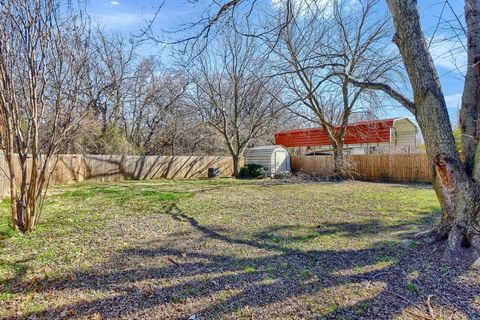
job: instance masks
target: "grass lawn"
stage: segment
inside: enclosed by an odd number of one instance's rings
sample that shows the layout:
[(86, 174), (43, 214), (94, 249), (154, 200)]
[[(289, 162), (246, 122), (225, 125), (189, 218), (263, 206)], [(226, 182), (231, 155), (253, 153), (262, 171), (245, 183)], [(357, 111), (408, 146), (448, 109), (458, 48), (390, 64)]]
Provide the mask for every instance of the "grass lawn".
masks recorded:
[(37, 231), (27, 235), (14, 235), (8, 227), (8, 203), (4, 199), (0, 208), (0, 263), (0, 318), (125, 319), (198, 319), (226, 318), (257, 319), (480, 319), (480, 278), (478, 270), (453, 263), (442, 262), (440, 249), (411, 240), (412, 235), (431, 226), (439, 217), (438, 203), (431, 187), (357, 182), (286, 184), (221, 179), (217, 180), (153, 181), (130, 181), (119, 183), (92, 183), (51, 187)]

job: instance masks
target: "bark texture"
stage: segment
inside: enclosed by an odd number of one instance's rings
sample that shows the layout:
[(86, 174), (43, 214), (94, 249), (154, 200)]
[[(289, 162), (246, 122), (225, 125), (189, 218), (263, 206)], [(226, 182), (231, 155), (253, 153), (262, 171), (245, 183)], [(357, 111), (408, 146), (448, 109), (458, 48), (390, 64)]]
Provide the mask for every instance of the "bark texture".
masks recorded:
[(460, 113), (460, 122), (462, 134), (462, 151), (467, 173), (471, 174), (477, 181), (480, 176), (480, 150), (478, 142), (480, 135), (480, 40), (480, 1), (476, 0), (466, 0), (465, 5), (465, 16), (467, 27), (467, 39), (468, 61), (464, 90), (462, 98), (462, 107)]
[(428, 50), (427, 43), (421, 28), (417, 0), (387, 0), (397, 30), (393, 40), (399, 49), (411, 83), (414, 95), (415, 115), (425, 140), (426, 150), (434, 166), (437, 176), (435, 184), (435, 189), (443, 210), (443, 216), (436, 232), (439, 239), (448, 239), (448, 249), (446, 253), (447, 257), (468, 255), (478, 259), (478, 239), (479, 231), (477, 225), (480, 201), (477, 183), (472, 175), (475, 159), (475, 151), (477, 143), (477, 137), (466, 138), (469, 134), (476, 133), (473, 125), (478, 119), (478, 67), (476, 61), (478, 61), (478, 16), (479, 0), (466, 0), (466, 16), (469, 27), (469, 60), (470, 64), (465, 87), (466, 92), (462, 107), (462, 131), (466, 147), (463, 154), (463, 163), (456, 147), (444, 97), (437, 72)]
[(233, 155), (232, 157), (233, 161), (233, 176), (236, 178), (240, 178), (241, 160), (243, 153), (242, 156), (237, 155)]

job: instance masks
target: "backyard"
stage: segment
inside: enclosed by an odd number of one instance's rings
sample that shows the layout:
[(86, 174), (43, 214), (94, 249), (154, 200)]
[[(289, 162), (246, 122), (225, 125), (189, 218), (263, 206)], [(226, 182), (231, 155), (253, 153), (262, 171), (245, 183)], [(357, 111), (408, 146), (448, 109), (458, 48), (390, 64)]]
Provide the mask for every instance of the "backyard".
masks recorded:
[(442, 250), (415, 240), (414, 235), (435, 223), (441, 214), (432, 186), (358, 182), (324, 183), (285, 183), (257, 180), (216, 179), (212, 180), (170, 180), (85, 183), (52, 187), (47, 197), (40, 223), (34, 232), (26, 235), (14, 234), (8, 226), (9, 202), (3, 199), (0, 215), (0, 317), (7, 319), (27, 318), (96, 319), (124, 318), (175, 319), (255, 319), (262, 318), (275, 319), (469, 319), (480, 318), (480, 276), (477, 270), (458, 264), (441, 262)]

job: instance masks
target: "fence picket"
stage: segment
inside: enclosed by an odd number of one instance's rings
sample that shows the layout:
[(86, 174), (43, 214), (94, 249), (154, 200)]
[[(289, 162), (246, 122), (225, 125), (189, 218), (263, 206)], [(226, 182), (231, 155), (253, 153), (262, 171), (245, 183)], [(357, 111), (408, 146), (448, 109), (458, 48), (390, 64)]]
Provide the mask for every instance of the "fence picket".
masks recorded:
[[(226, 177), (232, 176), (233, 172), (233, 162), (231, 157), (225, 156), (130, 156), (108, 155), (92, 155), (64, 154), (58, 156), (57, 167), (53, 168), (54, 159), (52, 159), (52, 170), (51, 180), (50, 184), (65, 184), (82, 182), (88, 180), (113, 181), (118, 181), (126, 179), (136, 179), (140, 180), (164, 178), (178, 179), (199, 178), (207, 177), (209, 167), (216, 167), (220, 168), (221, 176)], [(8, 165), (2, 153), (0, 153), (0, 197), (9, 195), (9, 174)], [(15, 171), (18, 178), (20, 171), (18, 156), (16, 156)]]
[[(361, 180), (374, 181), (416, 182), (432, 182), (432, 173), (430, 163), (426, 154), (372, 154), (370, 155), (351, 155), (346, 158), (351, 164), (352, 170), (357, 178)], [(322, 176), (327, 176), (332, 174), (333, 167), (332, 166), (333, 161), (332, 156), (292, 156), (292, 172), (300, 172)]]
[[(221, 171), (221, 176), (227, 177), (233, 175), (233, 163), (231, 157), (223, 156), (123, 156), (66, 154), (57, 156), (58, 162), (52, 173), (51, 184), (70, 183), (82, 182), (88, 180), (115, 181), (126, 179), (136, 179), (140, 180), (164, 178), (174, 179), (195, 178), (207, 177), (209, 167), (218, 167)], [(351, 162), (357, 179), (372, 181), (420, 182), (432, 182), (432, 176), (431, 166), (426, 154), (374, 154), (372, 155), (352, 155), (346, 158)], [(293, 156), (291, 162), (293, 172), (303, 172), (309, 174), (327, 175), (333, 169), (331, 156)], [(9, 174), (8, 165), (4, 157), (0, 153), (0, 196), (7, 196), (9, 192)], [(20, 172), (20, 165), (16, 162), (15, 169), (18, 178)], [(17, 162), (19, 156), (15, 156)]]

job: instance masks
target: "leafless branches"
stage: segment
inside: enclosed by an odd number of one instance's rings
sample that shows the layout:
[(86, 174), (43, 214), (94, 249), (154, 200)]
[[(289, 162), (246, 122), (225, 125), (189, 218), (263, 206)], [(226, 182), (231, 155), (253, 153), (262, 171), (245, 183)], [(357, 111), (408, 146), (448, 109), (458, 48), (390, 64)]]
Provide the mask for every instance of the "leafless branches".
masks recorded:
[(330, 3), (293, 1), (284, 1), (271, 20), (280, 30), (276, 36), (266, 40), (267, 45), (271, 48), (275, 72), (289, 92), (287, 106), (293, 113), (322, 126), (330, 140), (335, 156), (335, 162), (340, 164), (343, 153), (343, 143), (350, 116), (355, 115), (371, 116), (380, 105), (376, 103), (376, 96), (364, 91), (366, 87), (353, 85), (353, 79), (357, 77), (378, 82), (391, 80), (396, 74), (399, 62), (398, 55), (385, 53), (385, 46), (389, 41), (391, 27), (386, 17), (378, 17), (375, 8), (377, 1), (373, 0), (359, 1), (356, 8), (350, 7), (350, 2), (338, 1)]
[(191, 76), (194, 85), (189, 91), (189, 100), (200, 112), (206, 121), (221, 134), (228, 149), (234, 160), (236, 177), (239, 173), (239, 162), (247, 147), (257, 139), (264, 137), (268, 134), (273, 135), (277, 121), (281, 118), (282, 108), (277, 98), (282, 94), (282, 90), (271, 79), (265, 78), (267, 59), (262, 53), (260, 42), (256, 39), (242, 36), (232, 30), (224, 30), (218, 42), (212, 43), (186, 68)]
[(86, 114), (89, 104), (84, 95), (84, 78), (89, 69), (88, 49), (89, 35), (85, 30), (84, 22), (77, 16), (64, 17), (59, 8), (59, 4), (56, 0), (38, 1), (17, 0), (17, 1), (0, 1), (0, 108), (4, 126), (2, 134), (3, 146), (9, 167), (11, 190), (13, 226), (23, 231), (31, 231), (38, 221), (45, 191), (50, 178), (53, 156)]

